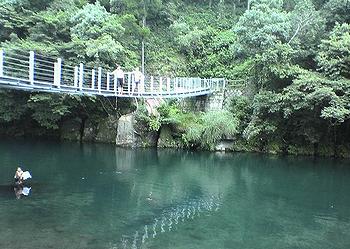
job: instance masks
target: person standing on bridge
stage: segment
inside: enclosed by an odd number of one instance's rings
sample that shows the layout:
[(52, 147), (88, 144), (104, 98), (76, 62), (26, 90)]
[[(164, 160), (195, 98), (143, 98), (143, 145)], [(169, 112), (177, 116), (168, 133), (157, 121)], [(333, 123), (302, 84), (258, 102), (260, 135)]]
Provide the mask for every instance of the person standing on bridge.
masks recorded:
[(140, 86), (143, 82), (144, 76), (140, 70), (139, 71), (139, 67), (136, 67), (133, 73), (134, 77), (134, 81), (133, 88), (132, 92), (134, 92), (137, 87), (137, 91), (140, 92)]
[(114, 75), (115, 87), (119, 88), (118, 89), (118, 92), (121, 93), (123, 92), (124, 77), (124, 73), (123, 70), (122, 70), (120, 65), (116, 64), (116, 68), (117, 67), (112, 73)]

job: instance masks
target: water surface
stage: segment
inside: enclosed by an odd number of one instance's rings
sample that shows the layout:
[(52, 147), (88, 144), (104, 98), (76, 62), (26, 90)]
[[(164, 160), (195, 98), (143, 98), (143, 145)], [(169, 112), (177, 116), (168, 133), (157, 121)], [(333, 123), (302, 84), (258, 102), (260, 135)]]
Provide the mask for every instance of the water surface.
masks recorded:
[[(42, 249), (52, 248), (93, 249), (145, 248), (162, 249), (192, 249), (237, 248), (241, 249), (280, 248), (293, 249), (350, 248), (350, 173), (349, 162), (324, 159), (266, 156), (251, 154), (192, 153), (183, 151), (127, 149), (116, 148), (111, 145), (57, 143), (1, 140), (0, 148), (0, 248), (9, 249), (15, 248)], [(30, 194), (17, 199), (11, 184), (15, 170), (18, 165), (30, 170), (33, 176)]]

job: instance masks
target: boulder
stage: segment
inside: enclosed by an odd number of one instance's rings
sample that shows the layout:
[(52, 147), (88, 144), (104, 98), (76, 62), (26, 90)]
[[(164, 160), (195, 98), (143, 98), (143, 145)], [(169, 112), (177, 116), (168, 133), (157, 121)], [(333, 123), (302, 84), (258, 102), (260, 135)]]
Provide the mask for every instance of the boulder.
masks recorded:
[(78, 141), (80, 141), (81, 133), (81, 127), (82, 123), (81, 119), (70, 119), (72, 120), (67, 120), (62, 123), (60, 130), (60, 136), (61, 140)]
[(162, 148), (176, 148), (178, 147), (178, 143), (174, 137), (173, 137), (171, 128), (167, 125), (163, 125), (161, 128), (161, 129), (157, 145), (157, 147)]
[(98, 124), (94, 121), (88, 119), (85, 123), (84, 130), (84, 134), (82, 140), (88, 142), (92, 142), (96, 141), (96, 135), (98, 131)]
[(95, 141), (99, 142), (108, 143), (114, 143), (117, 136), (117, 124), (118, 122), (116, 118), (111, 116), (104, 119), (99, 120), (98, 124), (97, 125), (97, 131), (95, 139)]
[(116, 136), (115, 137), (116, 145), (121, 146), (129, 147), (133, 147), (135, 143), (134, 124), (134, 118), (133, 114), (128, 114), (120, 117), (118, 121), (117, 132)]

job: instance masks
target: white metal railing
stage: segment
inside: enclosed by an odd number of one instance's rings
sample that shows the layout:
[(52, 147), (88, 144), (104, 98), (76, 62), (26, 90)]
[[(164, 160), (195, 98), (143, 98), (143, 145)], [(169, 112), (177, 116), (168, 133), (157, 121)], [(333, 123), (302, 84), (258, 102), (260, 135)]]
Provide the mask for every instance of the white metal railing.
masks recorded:
[(0, 87), (8, 87), (26, 90), (61, 92), (96, 95), (131, 97), (137, 96), (142, 97), (183, 97), (201, 95), (207, 94), (214, 91), (222, 91), (225, 87), (225, 79), (221, 78), (208, 79), (179, 77), (160, 77), (148, 76), (144, 77), (138, 85), (135, 82), (133, 72), (124, 72), (124, 83), (122, 88), (118, 87), (116, 77), (110, 72), (100, 67), (94, 68), (87, 67), (83, 64), (75, 65), (60, 58), (56, 59), (32, 52), (34, 51), (27, 52), (12, 50), (6, 51), (0, 49)]

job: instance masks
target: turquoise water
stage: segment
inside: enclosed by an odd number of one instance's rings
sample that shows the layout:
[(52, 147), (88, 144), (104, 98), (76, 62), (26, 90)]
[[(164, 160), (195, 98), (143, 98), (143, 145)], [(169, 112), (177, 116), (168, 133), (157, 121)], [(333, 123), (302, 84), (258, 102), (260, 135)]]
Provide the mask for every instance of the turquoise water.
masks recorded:
[[(237, 248), (241, 249), (280, 248), (296, 249), (301, 248), (350, 248), (350, 161), (337, 161), (330, 159), (321, 159), (267, 156), (252, 154), (223, 154), (160, 150), (123, 149), (108, 145), (82, 145), (78, 144), (1, 140), (0, 148), (0, 249), (22, 248), (39, 249), (43, 248), (106, 249), (132, 248), (175, 249), (192, 249)], [(30, 170), (33, 176), (30, 194), (17, 199), (11, 183), (17, 165)]]

